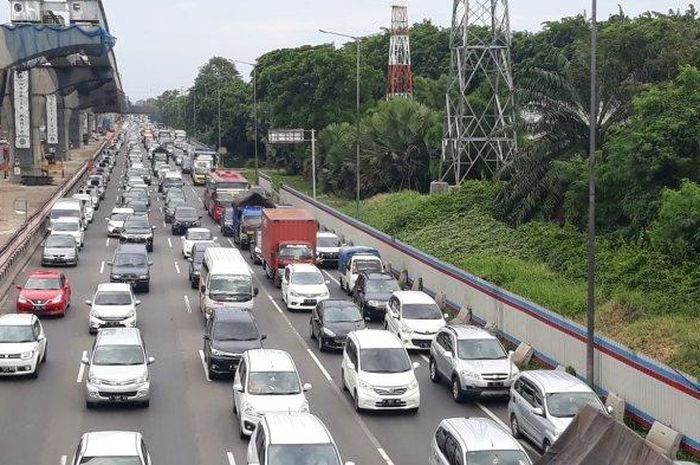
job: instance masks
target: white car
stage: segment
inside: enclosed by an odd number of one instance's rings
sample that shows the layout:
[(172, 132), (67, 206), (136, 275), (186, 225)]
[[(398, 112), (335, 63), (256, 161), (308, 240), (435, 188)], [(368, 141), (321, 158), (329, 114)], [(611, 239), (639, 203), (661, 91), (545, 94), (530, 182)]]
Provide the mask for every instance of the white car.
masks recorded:
[(73, 194), (73, 198), (81, 201), (82, 207), (83, 205), (84, 218), (88, 223), (92, 223), (94, 216), (94, 208), (92, 198), (89, 194)]
[(387, 303), (384, 326), (389, 331), (396, 335), (402, 342), (407, 349), (429, 350), (432, 342), (438, 331), (446, 325), (445, 318), (440, 309), (433, 299), (422, 291), (395, 291)]
[(38, 376), (40, 364), (45, 362), (47, 353), (47, 340), (42, 326), (36, 315), (30, 314), (6, 314), (0, 316), (0, 376), (25, 375), (30, 375), (35, 378)]
[(302, 383), (292, 358), (286, 351), (267, 349), (254, 349), (245, 352), (239, 364), (235, 375), (233, 387), (233, 410), (237, 414), (241, 439), (250, 436), (253, 432), (263, 414), (275, 412), (309, 412), (309, 404), (304, 393), (311, 389), (311, 385)]
[(134, 213), (133, 208), (114, 208), (111, 213), (110, 217), (104, 219), (107, 221), (107, 231), (109, 237), (119, 237), (125, 221), (128, 216)]
[(98, 285), (97, 291), (95, 293), (92, 300), (86, 300), (85, 303), (91, 307), (89, 318), (89, 330), (91, 334), (96, 333), (100, 328), (107, 327), (136, 327), (137, 319), (136, 306), (140, 305), (140, 300), (135, 299), (131, 285), (124, 283), (103, 283)]
[(52, 234), (70, 235), (74, 238), (78, 248), (82, 248), (84, 244), (84, 228), (80, 219), (71, 217), (61, 217), (54, 222), (51, 230)]
[(141, 434), (137, 432), (117, 431), (102, 431), (100, 432), (91, 432), (83, 434), (70, 464), (75, 465), (94, 463), (114, 463), (134, 465), (152, 465), (151, 458), (146, 448), (144, 440)]
[(291, 264), (286, 267), (282, 276), (281, 284), (282, 298), (289, 310), (311, 310), (317, 305), (318, 301), (325, 300), (331, 296), (327, 285), (328, 281), (325, 280), (321, 272), (316, 266), (309, 264)]
[(182, 248), (182, 253), (185, 258), (189, 258), (191, 255), (193, 245), (198, 242), (208, 242), (215, 241), (218, 237), (214, 237), (209, 229), (205, 228), (188, 228), (185, 235), (181, 236)]
[(343, 389), (349, 391), (354, 401), (355, 411), (370, 410), (407, 410), (416, 412), (420, 405), (420, 389), (414, 371), (419, 366), (418, 362), (412, 363), (406, 350), (399, 339), (388, 331), (368, 329), (350, 332), (346, 341), (341, 364), (341, 380)]
[(331, 262), (337, 266), (341, 244), (339, 237), (335, 234), (330, 232), (318, 232), (316, 238), (316, 261), (319, 266), (323, 266)]

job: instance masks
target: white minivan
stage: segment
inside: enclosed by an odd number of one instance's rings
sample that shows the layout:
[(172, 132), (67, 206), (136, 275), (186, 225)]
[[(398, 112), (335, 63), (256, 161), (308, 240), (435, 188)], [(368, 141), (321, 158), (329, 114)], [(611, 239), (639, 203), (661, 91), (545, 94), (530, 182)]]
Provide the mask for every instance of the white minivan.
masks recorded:
[(258, 293), (258, 289), (253, 286), (253, 278), (249, 267), (238, 249), (222, 247), (210, 247), (205, 251), (200, 278), (199, 294), (200, 310), (203, 316), (207, 319), (211, 316), (213, 309), (218, 307), (239, 308), (247, 310), (253, 310), (254, 298)]
[(49, 230), (52, 230), (55, 223), (58, 219), (66, 217), (71, 218), (76, 218), (82, 221), (85, 215), (80, 200), (72, 198), (61, 198), (56, 201), (52, 207), (49, 217)]

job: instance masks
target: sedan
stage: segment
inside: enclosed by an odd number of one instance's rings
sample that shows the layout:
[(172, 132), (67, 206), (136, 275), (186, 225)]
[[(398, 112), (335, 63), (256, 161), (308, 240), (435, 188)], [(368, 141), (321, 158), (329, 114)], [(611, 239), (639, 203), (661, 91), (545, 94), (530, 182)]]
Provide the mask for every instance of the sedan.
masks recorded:
[(44, 243), (44, 247), (42, 253), (41, 262), (42, 266), (55, 265), (68, 265), (77, 266), (78, 262), (78, 247), (73, 236), (56, 233), (48, 236)]
[(312, 312), (310, 320), (310, 333), (311, 339), (317, 339), (319, 350), (323, 351), (327, 348), (342, 349), (345, 344), (347, 336), (351, 331), (365, 329), (366, 325), (360, 309), (352, 302), (344, 300), (332, 300), (326, 300), (319, 302)]
[(171, 229), (172, 235), (184, 235), (188, 228), (199, 227), (201, 224), (201, 215), (199, 215), (194, 207), (188, 206), (178, 206), (175, 210), (172, 221)]
[(58, 271), (39, 270), (32, 273), (28, 278), (24, 286), (16, 286), (19, 292), (16, 304), (16, 313), (34, 313), (38, 315), (52, 315), (65, 316), (66, 309), (70, 306), (71, 296), (71, 286), (65, 275)]
[(182, 253), (185, 258), (189, 258), (192, 252), (192, 248), (195, 243), (202, 242), (208, 242), (217, 240), (217, 237), (214, 237), (209, 229), (205, 228), (189, 228), (181, 239), (182, 241)]

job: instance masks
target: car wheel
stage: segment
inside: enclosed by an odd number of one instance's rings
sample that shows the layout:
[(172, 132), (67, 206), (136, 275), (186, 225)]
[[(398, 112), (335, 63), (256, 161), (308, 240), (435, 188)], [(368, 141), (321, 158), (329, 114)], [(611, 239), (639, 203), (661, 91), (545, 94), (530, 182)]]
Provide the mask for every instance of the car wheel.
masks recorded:
[(383, 323), (383, 328), (386, 330), (388, 330), (388, 325), (385, 319)]
[(144, 408), (148, 408), (150, 405), (150, 400), (147, 400), (140, 403), (140, 407)]
[(521, 437), (521, 433), (519, 428), (519, 424), (517, 418), (515, 414), (511, 414), (510, 421), (510, 425), (512, 436), (517, 439)]
[(325, 350), (325, 345), (323, 341), (323, 336), (319, 333), (318, 338), (317, 336), (318, 344), (318, 348), (320, 352), (324, 352)]
[(91, 402), (87, 400), (85, 404), (87, 409), (91, 410), (95, 408), (96, 407), (95, 403)]
[(458, 376), (453, 376), (452, 381), (451, 390), (452, 396), (454, 401), (458, 403), (462, 402), (463, 398), (463, 394), (460, 382)]
[(344, 376), (344, 371), (345, 370), (341, 369), (341, 384), (343, 391), (348, 391)]
[(31, 378), (34, 379), (38, 378), (40, 369), (40, 364), (41, 363), (37, 362), (35, 369), (30, 375)]
[(430, 380), (434, 383), (439, 383), (441, 380), (441, 376), (437, 368), (435, 360), (431, 357), (429, 360), (429, 368)]
[(357, 392), (355, 389), (354, 394), (354, 407), (355, 411), (359, 413), (363, 411), (363, 410), (359, 405), (359, 401)]
[(246, 440), (248, 437), (246, 433), (244, 432), (242, 424), (242, 419), (239, 419), (238, 423), (239, 429), (239, 436), (241, 440)]
[(44, 352), (42, 356), (41, 363), (45, 363), (47, 359), (48, 349), (48, 343), (47, 343), (44, 349)]
[(545, 439), (543, 442), (541, 449), (542, 449), (542, 453), (545, 454), (547, 453), (551, 446), (549, 440)]
[(316, 339), (315, 333), (314, 332), (313, 323), (310, 322), (309, 326), (310, 332), (310, 339)]

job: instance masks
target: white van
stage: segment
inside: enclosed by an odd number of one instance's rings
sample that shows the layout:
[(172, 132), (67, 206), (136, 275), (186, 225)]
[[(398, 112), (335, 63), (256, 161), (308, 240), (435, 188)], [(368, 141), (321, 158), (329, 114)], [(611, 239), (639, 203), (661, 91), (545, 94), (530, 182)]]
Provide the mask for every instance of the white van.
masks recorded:
[(87, 224), (92, 222), (94, 218), (94, 207), (93, 203), (92, 198), (89, 194), (73, 194), (72, 198), (80, 200), (81, 204), (83, 208), (84, 214), (83, 222)]
[(253, 310), (254, 298), (258, 292), (257, 288), (253, 287), (253, 280), (251, 271), (238, 249), (221, 247), (209, 247), (205, 252), (201, 271), (199, 292), (200, 310), (203, 316), (208, 319), (212, 313), (214, 308), (220, 307), (239, 308), (249, 310)]
[(81, 201), (73, 198), (61, 198), (54, 203), (49, 216), (49, 230), (52, 230), (53, 226), (58, 219), (63, 217), (76, 218), (83, 221), (85, 217), (82, 206)]

